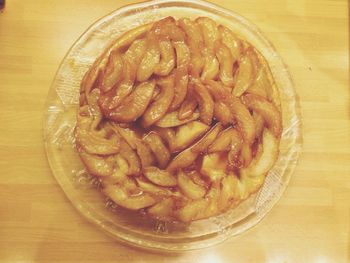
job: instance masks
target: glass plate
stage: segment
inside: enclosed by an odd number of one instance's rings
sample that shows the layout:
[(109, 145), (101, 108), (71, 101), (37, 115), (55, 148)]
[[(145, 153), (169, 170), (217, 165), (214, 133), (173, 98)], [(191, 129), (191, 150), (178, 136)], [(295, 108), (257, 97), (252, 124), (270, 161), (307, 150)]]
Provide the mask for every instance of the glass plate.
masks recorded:
[[(283, 62), (274, 49), (255, 25), (233, 12), (203, 1), (158, 0), (127, 6), (117, 10), (97, 21), (82, 35), (70, 49), (61, 64), (54, 79), (48, 95), (44, 124), (44, 138), (47, 155), (52, 172), (69, 199), (82, 215), (109, 234), (121, 241), (143, 248), (173, 252), (208, 247), (245, 231), (255, 225), (267, 214), (283, 193), (294, 169), (301, 149), (301, 127), (299, 105), (288, 70)], [(184, 17), (195, 18), (199, 16), (207, 16), (228, 27), (236, 33), (253, 44), (266, 58), (270, 66), (280, 92), (282, 106), (283, 126), (283, 133), (281, 141), (279, 157), (275, 165), (267, 176), (264, 184), (260, 191), (243, 202), (237, 207), (219, 216), (197, 221), (190, 224), (176, 223), (166, 223), (149, 219), (142, 215), (131, 212), (118, 207), (108, 200), (98, 191), (99, 185), (97, 180), (86, 172), (76, 152), (73, 133), (76, 121), (76, 112), (78, 107), (79, 91), (80, 82), (84, 74), (95, 60), (113, 39), (132, 28), (170, 15), (177, 18)]]

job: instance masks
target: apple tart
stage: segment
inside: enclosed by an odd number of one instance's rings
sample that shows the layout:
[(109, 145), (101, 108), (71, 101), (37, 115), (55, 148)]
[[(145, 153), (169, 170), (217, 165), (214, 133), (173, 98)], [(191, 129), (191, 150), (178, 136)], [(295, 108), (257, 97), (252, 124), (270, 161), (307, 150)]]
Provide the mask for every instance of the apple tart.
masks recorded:
[(141, 211), (155, 219), (188, 222), (220, 214), (235, 206), (260, 189), (267, 174), (277, 160), (282, 129), (281, 111), (278, 91), (268, 64), (262, 55), (249, 43), (235, 34), (228, 28), (206, 17), (199, 17), (194, 20), (184, 18), (177, 20), (172, 17), (167, 17), (153, 23), (142, 25), (127, 32), (114, 41), (96, 60), (81, 81), (80, 101), (75, 132), (76, 144), (79, 155), (87, 171), (101, 181), (103, 193), (118, 205), (127, 209)]

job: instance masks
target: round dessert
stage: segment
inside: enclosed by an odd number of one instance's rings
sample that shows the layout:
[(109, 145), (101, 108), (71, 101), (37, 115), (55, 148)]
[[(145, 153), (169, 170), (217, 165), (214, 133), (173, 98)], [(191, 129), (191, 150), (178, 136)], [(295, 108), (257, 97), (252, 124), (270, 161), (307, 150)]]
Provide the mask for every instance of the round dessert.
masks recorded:
[(176, 20), (172, 17), (167, 17), (153, 23), (142, 25), (127, 32), (113, 42), (94, 63), (85, 75), (81, 83), (80, 102), (75, 133), (77, 149), (81, 159), (89, 173), (100, 179), (103, 193), (120, 206), (132, 210), (141, 211), (155, 219), (188, 222), (217, 215), (232, 208), (260, 189), (266, 176), (278, 157), (282, 124), (279, 94), (267, 62), (264, 58), (250, 43), (236, 35), (228, 28), (206, 17), (199, 17), (194, 20), (186, 18)]

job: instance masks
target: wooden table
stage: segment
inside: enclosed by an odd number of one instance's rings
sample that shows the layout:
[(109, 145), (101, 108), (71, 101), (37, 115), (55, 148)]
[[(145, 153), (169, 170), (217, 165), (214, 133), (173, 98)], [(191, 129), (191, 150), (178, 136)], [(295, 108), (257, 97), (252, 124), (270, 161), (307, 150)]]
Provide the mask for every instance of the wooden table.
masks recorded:
[(121, 245), (87, 222), (71, 205), (51, 174), (44, 151), (42, 135), (42, 122), (45, 99), (58, 65), (70, 46), (91, 23), (120, 6), (134, 2), (109, 0), (59, 0), (55, 1), (39, 0), (8, 0), (6, 8), (0, 17), (0, 163), (2, 172), (0, 186), (0, 262), (189, 262), (215, 263), (230, 262), (350, 262), (350, 232), (350, 137), (348, 67), (348, 25), (347, 0), (300, 0), (240, 1), (218, 0), (214, 2), (239, 13), (256, 23), (273, 43), (289, 67), (302, 104), (304, 144), (303, 153), (289, 186), (281, 200), (267, 217), (257, 226), (242, 235), (213, 248), (176, 255), (163, 255), (142, 251)]

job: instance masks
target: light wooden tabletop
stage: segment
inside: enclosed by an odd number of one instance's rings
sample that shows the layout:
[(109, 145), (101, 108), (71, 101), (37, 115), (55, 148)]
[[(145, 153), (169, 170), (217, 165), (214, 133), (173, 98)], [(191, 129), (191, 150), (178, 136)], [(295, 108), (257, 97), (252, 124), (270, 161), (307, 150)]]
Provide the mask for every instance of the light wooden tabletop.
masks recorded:
[(45, 99), (52, 80), (61, 60), (69, 48), (85, 29), (97, 19), (119, 7), (135, 1), (95, 0), (59, 0), (55, 1), (39, 0), (8, 0), (5, 11), (0, 14), (0, 165), (1, 169), (0, 196), (0, 262), (200, 262), (204, 263), (241, 262), (350, 262), (350, 127), (348, 62), (349, 58), (348, 43), (348, 8), (346, 0), (299, 0), (241, 1), (217, 0), (213, 2), (239, 13), (258, 25), (275, 46), (290, 69), (302, 105), (304, 145), (302, 156), (288, 188), (280, 201), (268, 216), (257, 226), (238, 237), (212, 248), (176, 255), (164, 255), (142, 251), (119, 244), (89, 223), (73, 208), (51, 174), (44, 151), (42, 135), (42, 122)]

